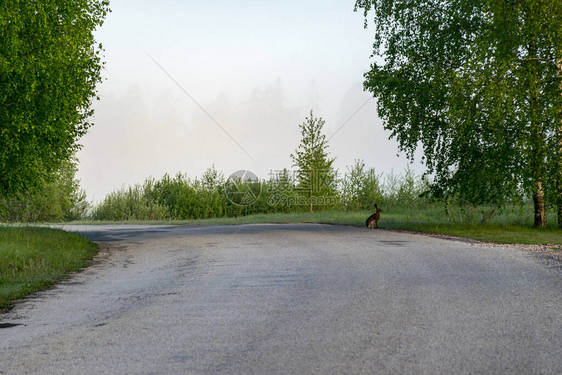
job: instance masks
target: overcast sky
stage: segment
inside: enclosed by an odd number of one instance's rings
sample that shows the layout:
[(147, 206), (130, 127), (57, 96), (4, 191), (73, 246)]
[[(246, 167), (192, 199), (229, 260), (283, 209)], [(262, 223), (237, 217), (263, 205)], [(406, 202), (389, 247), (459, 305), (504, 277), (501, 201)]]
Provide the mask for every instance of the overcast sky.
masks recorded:
[[(337, 157), (335, 164), (341, 174), (357, 159), (362, 159), (379, 173), (402, 172), (408, 163), (403, 155), (398, 156), (396, 142), (391, 140), (376, 112), (376, 104), (369, 93), (362, 90), (363, 74), (370, 68), (373, 38), (372, 29), (363, 29), (363, 14), (353, 12), (354, 1), (298, 0), (271, 1), (257, 0), (160, 0), (111, 0), (111, 12), (95, 36), (105, 49), (104, 81), (99, 88), (100, 100), (95, 105), (94, 125), (81, 141), (83, 148), (79, 153), (79, 177), (91, 200), (99, 201), (108, 193), (123, 186), (142, 182), (148, 177), (160, 178), (164, 173), (175, 174), (179, 171), (197, 178), (212, 164), (227, 177), (238, 169), (249, 169), (261, 178), (268, 178), (269, 171), (292, 167), (290, 156), (300, 142), (299, 126), (312, 109), (315, 116), (323, 118), (332, 156)], [(413, 165), (416, 171), (422, 171), (420, 165)]]

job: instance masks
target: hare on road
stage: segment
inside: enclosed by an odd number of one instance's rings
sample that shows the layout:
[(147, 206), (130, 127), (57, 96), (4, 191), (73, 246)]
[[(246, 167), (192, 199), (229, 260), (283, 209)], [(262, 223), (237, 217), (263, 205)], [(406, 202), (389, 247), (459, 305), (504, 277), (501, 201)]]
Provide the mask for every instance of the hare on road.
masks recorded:
[(380, 214), (382, 211), (382, 209), (379, 209), (375, 203), (374, 205), (376, 212), (372, 215), (367, 218), (366, 223), (367, 228), (373, 228), (373, 223), (375, 224), (375, 228), (378, 228), (378, 222), (380, 219)]

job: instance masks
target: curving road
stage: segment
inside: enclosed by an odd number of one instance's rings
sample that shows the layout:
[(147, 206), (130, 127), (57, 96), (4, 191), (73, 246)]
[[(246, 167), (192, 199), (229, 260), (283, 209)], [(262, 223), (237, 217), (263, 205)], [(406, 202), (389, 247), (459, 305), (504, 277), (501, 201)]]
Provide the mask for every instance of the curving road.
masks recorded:
[(42, 293), (0, 317), (0, 346), (0, 374), (377, 374), (562, 374), (562, 265), (518, 249), (490, 247), (417, 235), (350, 227), (308, 224), (304, 225), (262, 225), (187, 227), (104, 226), (66, 227), (99, 242), (102, 249), (94, 265), (53, 289)]

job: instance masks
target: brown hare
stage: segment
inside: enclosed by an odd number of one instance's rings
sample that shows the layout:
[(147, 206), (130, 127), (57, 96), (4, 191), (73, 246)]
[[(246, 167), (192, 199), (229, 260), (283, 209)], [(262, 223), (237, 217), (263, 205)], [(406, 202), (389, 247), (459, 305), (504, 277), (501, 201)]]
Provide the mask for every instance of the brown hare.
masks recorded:
[(367, 218), (366, 223), (367, 228), (373, 228), (373, 223), (375, 224), (375, 228), (378, 228), (378, 222), (380, 219), (380, 214), (382, 211), (382, 209), (379, 209), (375, 203), (374, 205), (376, 211), (375, 213)]

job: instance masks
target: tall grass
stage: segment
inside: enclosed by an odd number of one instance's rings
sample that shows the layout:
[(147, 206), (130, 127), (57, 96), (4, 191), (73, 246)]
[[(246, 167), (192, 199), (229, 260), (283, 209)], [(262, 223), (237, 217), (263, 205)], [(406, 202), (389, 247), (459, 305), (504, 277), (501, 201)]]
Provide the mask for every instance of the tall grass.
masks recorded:
[(55, 229), (27, 227), (0, 227), (0, 308), (7, 308), (11, 306), (13, 300), (19, 299), (38, 290), (44, 289), (58, 281), (65, 278), (72, 272), (84, 268), (97, 251), (97, 246), (78, 235)]
[[(465, 218), (454, 215), (447, 215), (442, 207), (435, 205), (423, 210), (389, 206), (383, 211), (379, 225), (384, 230), (385, 228), (448, 235), (474, 239), (487, 242), (498, 243), (545, 244), (562, 246), (562, 231), (554, 228), (548, 229), (533, 229), (531, 220), (523, 225), (516, 223), (519, 217), (517, 213), (518, 209), (504, 211), (491, 223), (484, 224), (478, 220), (467, 222)], [(258, 224), (263, 223), (321, 223), (365, 227), (365, 220), (373, 211), (362, 210), (356, 211), (327, 210), (313, 213), (306, 212), (284, 213), (253, 214), (245, 216), (202, 219), (163, 221), (150, 222), (154, 224), (222, 225)], [(548, 213), (554, 214), (554, 210)]]

